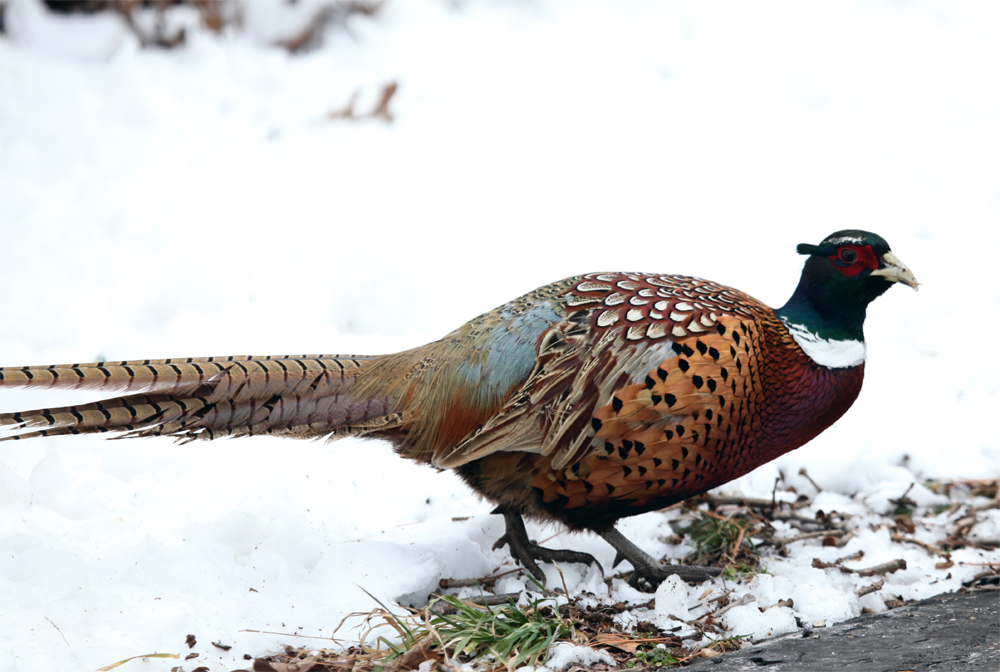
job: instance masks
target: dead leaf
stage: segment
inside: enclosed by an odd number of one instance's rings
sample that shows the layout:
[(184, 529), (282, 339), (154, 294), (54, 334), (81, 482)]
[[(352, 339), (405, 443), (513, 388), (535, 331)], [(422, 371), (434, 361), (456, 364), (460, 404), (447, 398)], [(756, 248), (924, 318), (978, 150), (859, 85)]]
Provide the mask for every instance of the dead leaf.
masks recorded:
[(310, 656), (306, 658), (292, 662), (271, 662), (260, 659), (256, 659), (254, 663), (254, 672), (308, 672), (314, 668), (319, 660), (316, 656)]
[(437, 662), (443, 659), (442, 655), (438, 652), (418, 644), (413, 647), (393, 662), (389, 669), (392, 670), (416, 670), (424, 661), (432, 661)]
[(595, 644), (617, 649), (627, 653), (634, 654), (638, 649), (640, 642), (614, 633), (602, 633), (590, 640)]

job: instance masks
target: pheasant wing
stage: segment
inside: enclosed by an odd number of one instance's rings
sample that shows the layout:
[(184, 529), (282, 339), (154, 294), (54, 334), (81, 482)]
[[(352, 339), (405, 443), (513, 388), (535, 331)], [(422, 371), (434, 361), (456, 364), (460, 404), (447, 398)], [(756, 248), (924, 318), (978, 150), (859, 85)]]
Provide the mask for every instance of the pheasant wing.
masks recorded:
[[(521, 450), (551, 455), (554, 469), (563, 469), (579, 462), (585, 455), (604, 452), (622, 438), (634, 435), (653, 443), (668, 441), (668, 429), (704, 417), (717, 400), (720, 384), (726, 383), (729, 396), (743, 394), (729, 385), (751, 358), (748, 337), (739, 353), (733, 344), (734, 335), (753, 330), (761, 311), (770, 310), (742, 292), (696, 278), (607, 273), (579, 277), (560, 295), (568, 317), (544, 332), (531, 375), (499, 412), (461, 443), (440, 466), (454, 466), (502, 450)], [(715, 428), (691, 432), (687, 437), (703, 440), (725, 433), (720, 422)]]

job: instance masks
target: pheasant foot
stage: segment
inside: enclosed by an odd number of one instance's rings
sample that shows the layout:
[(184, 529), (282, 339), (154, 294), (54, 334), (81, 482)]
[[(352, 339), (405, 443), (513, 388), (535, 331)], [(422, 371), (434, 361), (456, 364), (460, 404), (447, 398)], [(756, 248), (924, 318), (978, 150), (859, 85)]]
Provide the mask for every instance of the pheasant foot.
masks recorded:
[(507, 545), (513, 557), (517, 560), (544, 586), (545, 577), (535, 560), (549, 562), (570, 562), (588, 564), (595, 564), (603, 572), (603, 568), (593, 556), (587, 553), (565, 550), (549, 549), (533, 543), (528, 538), (523, 520), (520, 514), (508, 511), (498, 510), (494, 513), (502, 513), (505, 521), (506, 531), (493, 546), (493, 550)]
[(617, 551), (613, 566), (617, 566), (622, 560), (627, 560), (634, 566), (634, 571), (629, 581), (630, 586), (636, 587), (640, 579), (644, 579), (655, 586), (671, 575), (677, 575), (686, 582), (702, 581), (720, 574), (721, 570), (717, 568), (698, 566), (663, 564), (645, 552), (626, 538), (614, 527), (594, 531), (606, 541)]

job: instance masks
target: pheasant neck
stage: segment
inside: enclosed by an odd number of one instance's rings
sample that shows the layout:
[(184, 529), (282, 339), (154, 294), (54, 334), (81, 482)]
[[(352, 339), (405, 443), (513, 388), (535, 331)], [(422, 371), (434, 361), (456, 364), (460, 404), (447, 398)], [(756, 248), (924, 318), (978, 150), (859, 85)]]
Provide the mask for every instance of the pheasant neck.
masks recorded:
[(843, 294), (827, 284), (815, 282), (804, 273), (797, 289), (787, 303), (775, 312), (785, 325), (794, 340), (813, 361), (820, 365), (832, 368), (856, 367), (865, 361), (865, 345), (863, 327), (868, 301), (859, 301), (857, 297)]
[(788, 318), (781, 316), (782, 321), (785, 325), (793, 339), (808, 357), (817, 364), (831, 368), (839, 368), (854, 367), (864, 363), (866, 354), (866, 347), (863, 339), (825, 339), (805, 325), (792, 322)]

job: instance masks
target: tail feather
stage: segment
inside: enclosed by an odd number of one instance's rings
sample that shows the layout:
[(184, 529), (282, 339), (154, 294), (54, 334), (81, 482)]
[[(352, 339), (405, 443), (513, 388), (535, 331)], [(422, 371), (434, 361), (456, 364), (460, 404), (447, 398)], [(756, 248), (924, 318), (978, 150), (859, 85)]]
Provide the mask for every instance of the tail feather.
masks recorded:
[(310, 371), (318, 372), (338, 368), (342, 371), (360, 366), (361, 362), (375, 358), (369, 356), (349, 355), (289, 355), (264, 357), (242, 356), (135, 360), (42, 366), (0, 367), (0, 387), (40, 387), (45, 389), (146, 391), (166, 391), (173, 392), (197, 386), (228, 370), (238, 371), (254, 377), (268, 379), (272, 376), (304, 376)]
[(9, 431), (32, 430), (1, 437), (0, 441), (45, 436), (116, 431), (128, 436), (172, 435), (186, 440), (263, 433), (278, 433), (302, 436), (361, 434), (397, 425), (402, 414), (392, 412), (388, 398), (355, 399), (349, 392), (366, 364), (377, 357), (342, 355), (200, 358), (111, 362), (49, 366), (0, 368), (0, 386), (37, 387), (64, 389), (114, 389), (134, 393), (115, 398), (68, 407), (0, 414), (0, 427)]

